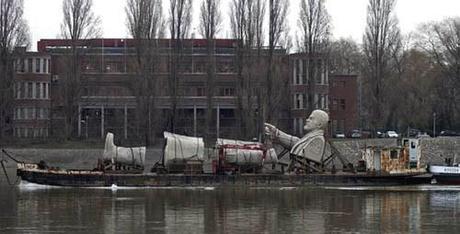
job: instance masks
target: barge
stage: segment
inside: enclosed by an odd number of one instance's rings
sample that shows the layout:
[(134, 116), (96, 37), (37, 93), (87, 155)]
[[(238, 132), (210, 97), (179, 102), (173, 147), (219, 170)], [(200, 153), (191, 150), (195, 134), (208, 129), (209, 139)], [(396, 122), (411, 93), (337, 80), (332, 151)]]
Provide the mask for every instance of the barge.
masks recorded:
[(135, 174), (129, 173), (114, 173), (98, 171), (56, 169), (39, 169), (38, 164), (33, 164), (19, 163), (17, 173), (21, 179), (28, 182), (46, 185), (78, 187), (109, 187), (114, 185), (124, 187), (182, 187), (186, 186), (209, 187), (231, 186), (248, 187), (296, 187), (312, 185), (343, 186), (384, 186), (409, 185), (429, 183), (432, 177), (426, 177), (424, 172), (412, 173), (392, 174), (380, 175), (363, 173), (311, 174), (298, 175), (274, 174), (240, 174), (236, 175), (218, 174), (168, 174), (146, 173)]
[[(420, 156), (410, 149), (415, 149), (417, 142), (414, 138), (403, 140), (403, 145), (395, 147), (367, 147), (362, 150), (361, 159), (356, 167), (346, 161), (343, 157), (339, 158), (344, 167), (340, 170), (336, 169), (335, 164), (331, 166), (333, 153), (316, 168), (309, 173), (294, 171), (285, 173), (282, 169), (287, 165), (275, 154), (273, 149), (268, 149), (261, 143), (221, 140), (214, 149), (205, 149), (200, 139), (169, 133), (165, 133), (166, 143), (164, 150), (162, 161), (147, 172), (144, 168), (146, 147), (129, 148), (114, 146), (113, 141), (113, 136), (110, 132), (106, 139), (104, 154), (97, 167), (92, 170), (76, 170), (51, 167), (42, 162), (38, 163), (29, 163), (17, 161), (17, 175), (24, 181), (45, 185), (79, 187), (109, 187), (113, 185), (131, 187), (157, 187), (210, 186), (214, 187), (227, 186), (254, 187), (296, 187), (314, 185), (337, 186), (390, 186), (401, 185), (430, 184), (431, 178), (420, 164)], [(281, 170), (266, 171), (267, 165), (272, 169), (281, 168)], [(312, 167), (319, 165), (306, 165)]]

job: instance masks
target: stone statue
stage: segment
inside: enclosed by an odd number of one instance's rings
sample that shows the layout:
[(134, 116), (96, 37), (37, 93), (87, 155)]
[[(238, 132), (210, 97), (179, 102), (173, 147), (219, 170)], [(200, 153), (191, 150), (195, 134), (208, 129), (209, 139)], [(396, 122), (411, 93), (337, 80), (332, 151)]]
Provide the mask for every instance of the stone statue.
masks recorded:
[(137, 166), (142, 168), (144, 167), (145, 159), (146, 147), (119, 147), (114, 144), (114, 137), (113, 133), (108, 132), (106, 136), (105, 146), (103, 154), (103, 159), (108, 161), (112, 161), (114, 163), (118, 163)]
[(329, 119), (329, 117), (327, 113), (321, 110), (314, 110), (306, 120), (304, 128), (306, 135), (299, 139), (298, 137), (287, 134), (278, 129), (271, 124), (265, 123), (265, 133), (273, 143), (279, 144), (290, 151), (291, 159), (289, 167), (291, 171), (294, 167), (301, 168), (305, 168), (309, 166), (303, 165), (312, 163), (318, 165), (322, 163), (326, 147), (326, 143), (324, 135), (324, 130), (326, 129)]

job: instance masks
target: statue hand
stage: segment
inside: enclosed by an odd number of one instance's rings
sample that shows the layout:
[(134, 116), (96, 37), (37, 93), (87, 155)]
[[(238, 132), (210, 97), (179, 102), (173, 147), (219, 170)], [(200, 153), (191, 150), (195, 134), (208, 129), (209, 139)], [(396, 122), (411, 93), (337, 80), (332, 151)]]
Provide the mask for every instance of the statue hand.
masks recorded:
[(274, 126), (270, 124), (266, 123), (264, 123), (264, 129), (265, 135), (267, 135), (271, 137), (272, 138), (276, 137), (277, 135), (278, 129)]

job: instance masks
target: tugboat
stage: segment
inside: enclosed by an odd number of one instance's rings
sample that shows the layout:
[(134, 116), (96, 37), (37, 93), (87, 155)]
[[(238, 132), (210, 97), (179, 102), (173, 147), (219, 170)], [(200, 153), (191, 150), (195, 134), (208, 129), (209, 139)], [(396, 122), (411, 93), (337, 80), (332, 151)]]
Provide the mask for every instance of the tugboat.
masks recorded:
[(432, 174), (434, 181), (437, 184), (450, 185), (460, 185), (460, 164), (451, 162), (451, 158), (447, 158), (446, 161), (446, 165), (432, 165), (428, 166), (428, 171)]

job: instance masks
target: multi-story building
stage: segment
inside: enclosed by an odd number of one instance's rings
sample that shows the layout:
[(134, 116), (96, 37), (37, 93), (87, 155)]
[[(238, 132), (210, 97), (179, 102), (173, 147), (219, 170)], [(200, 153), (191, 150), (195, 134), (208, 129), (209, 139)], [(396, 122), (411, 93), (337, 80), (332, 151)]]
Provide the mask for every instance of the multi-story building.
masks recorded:
[[(138, 75), (136, 65), (136, 52), (133, 39), (95, 39), (78, 42), (78, 47), (81, 52), (81, 95), (78, 102), (79, 121), (75, 125), (76, 133), (82, 137), (103, 137), (107, 131), (111, 131), (118, 135), (126, 138), (136, 135), (136, 99), (136, 91), (132, 82)], [(207, 76), (207, 41), (200, 39), (190, 39), (184, 41), (179, 72), (177, 107), (179, 116), (176, 125), (176, 132), (191, 135), (203, 135), (205, 122), (205, 110), (207, 106), (206, 80)], [(216, 123), (215, 128), (210, 130), (220, 137), (237, 137), (237, 83), (238, 77), (236, 65), (237, 53), (237, 40), (219, 39), (214, 41), (214, 50), (216, 63), (212, 114)], [(156, 120), (162, 131), (167, 129), (167, 112), (170, 111), (172, 101), (168, 87), (171, 71), (170, 65), (172, 50), (171, 46), (172, 40), (158, 40), (158, 61), (157, 68), (153, 74), (156, 84), (160, 89), (156, 90), (155, 103), (156, 113), (150, 113), (158, 116)], [(49, 54), (53, 60), (52, 67), (53, 93), (56, 94), (53, 100), (53, 116), (52, 125), (57, 126), (62, 126), (64, 120), (62, 115), (63, 103), (58, 94), (63, 90), (62, 85), (67, 67), (65, 61), (66, 57), (65, 52), (71, 44), (69, 40), (40, 40), (37, 47), (39, 52)], [(275, 56), (283, 58), (286, 50), (280, 48), (275, 51)]]
[[(138, 104), (134, 82), (139, 75), (136, 65), (136, 52), (133, 39), (94, 39), (78, 41), (80, 72), (81, 76), (78, 101), (75, 112), (78, 116), (74, 128), (75, 135), (85, 138), (102, 138), (109, 131), (126, 138), (137, 136), (139, 127), (136, 122), (139, 114), (136, 110)], [(274, 79), (280, 79), (289, 86), (285, 89), (278, 87), (274, 91), (287, 90), (287, 94), (279, 95), (287, 98), (279, 122), (283, 129), (300, 136), (304, 134), (303, 128), (310, 109), (322, 109), (330, 112), (331, 120), (330, 132), (350, 130), (356, 128), (356, 76), (331, 76), (330, 82), (326, 59), (320, 55), (309, 55), (305, 53), (286, 55), (285, 50), (279, 47), (275, 52), (278, 75)], [(68, 71), (68, 51), (71, 45), (69, 40), (39, 40), (37, 47), (39, 52), (25, 52), (17, 59), (15, 85), (14, 135), (18, 137), (59, 136), (63, 135), (64, 115), (64, 80)], [(208, 65), (207, 40), (191, 39), (183, 42), (183, 52), (178, 72), (179, 76), (177, 101), (178, 117), (176, 125), (177, 133), (200, 136), (204, 134), (207, 103), (207, 71)], [(214, 41), (214, 50), (216, 62), (212, 114), (216, 126), (210, 130), (220, 137), (235, 137), (239, 139), (237, 125), (238, 110), (237, 97), (238, 88), (237, 53), (237, 40), (219, 39)], [(152, 78), (159, 89), (155, 91), (155, 113), (149, 113), (157, 117), (152, 119), (159, 128), (158, 133), (168, 129), (168, 113), (171, 109), (171, 98), (168, 85), (171, 75), (171, 40), (158, 40), (158, 60)], [(313, 107), (308, 106), (308, 98), (312, 99)], [(264, 73), (261, 68), (254, 73)], [(264, 48), (261, 61), (266, 54)], [(144, 119), (150, 116), (139, 116)]]
[(357, 75), (330, 75), (330, 111), (331, 121), (330, 125), (331, 133), (342, 132), (340, 133), (350, 134), (352, 130), (357, 129), (359, 120), (358, 119), (359, 115), (358, 106), (358, 94)]
[[(327, 60), (321, 54), (311, 55), (305, 53), (289, 54), (289, 63), (290, 69), (289, 80), (292, 103), (291, 111), (292, 125), (292, 132), (296, 135), (303, 136), (304, 132), (303, 128), (306, 118), (310, 115), (309, 111), (316, 109), (320, 109), (328, 111), (329, 95), (329, 77), (327, 65)], [(310, 97), (312, 99), (313, 107), (308, 107), (309, 99)], [(310, 83), (313, 86), (309, 86)]]
[(16, 53), (15, 73), (14, 84), (13, 135), (19, 138), (46, 137), (49, 135), (50, 123), (50, 109), (51, 105), (50, 90), (51, 77), (50, 68), (51, 56), (45, 53), (35, 52), (25, 52), (25, 47), (22, 52)]

